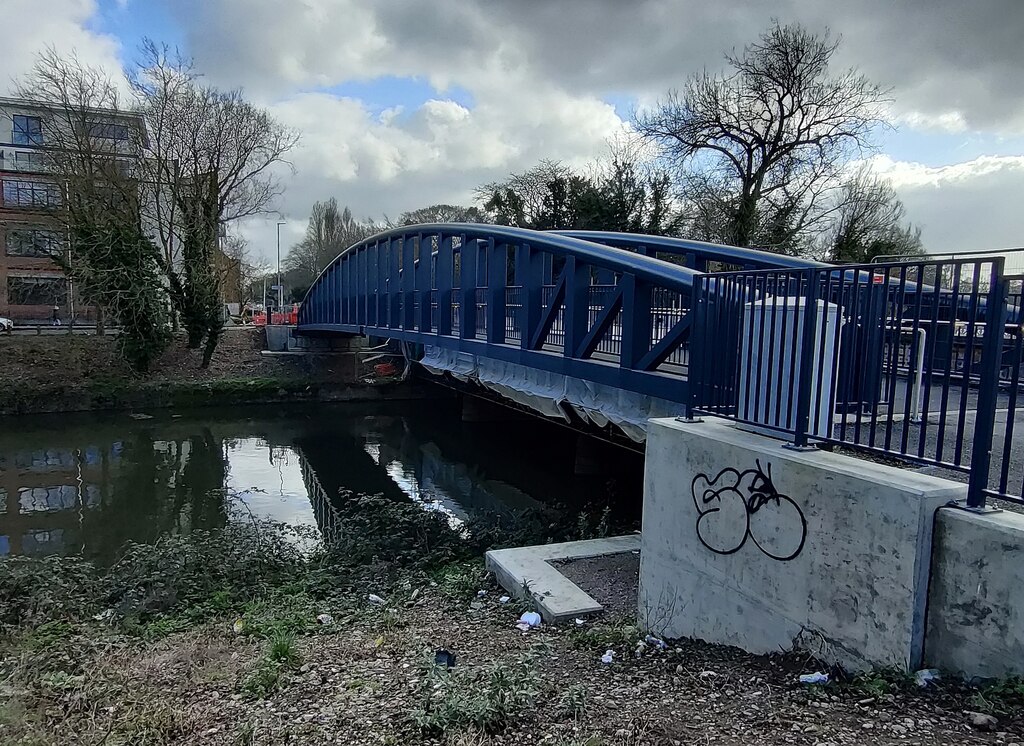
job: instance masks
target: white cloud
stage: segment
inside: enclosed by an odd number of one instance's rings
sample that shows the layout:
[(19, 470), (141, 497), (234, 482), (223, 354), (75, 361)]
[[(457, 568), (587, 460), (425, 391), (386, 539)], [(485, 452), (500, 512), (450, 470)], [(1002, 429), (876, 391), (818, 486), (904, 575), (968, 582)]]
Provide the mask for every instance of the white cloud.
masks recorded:
[[(881, 84), (894, 86), (894, 115), (910, 131), (1024, 133), (1024, 47), (1019, 42), (1024, 23), (1018, 0), (965, 4), (958, 0), (863, 0), (767, 0), (762, 3), (707, 3), (694, 0), (493, 0), (372, 3), (368, 0), (303, 0), (282, 13), (280, 0), (176, 0), (169, 7), (202, 71), (218, 86), (241, 87), (283, 121), (302, 130), (302, 143), (292, 155), (297, 174), (285, 174), (288, 191), (280, 208), (291, 220), (281, 234), (286, 246), (299, 236), (312, 201), (334, 195), (361, 216), (379, 217), (437, 202), (469, 202), (476, 186), (551, 157), (577, 166), (603, 152), (605, 140), (625, 127), (603, 96), (651, 102), (696, 70), (721, 66), (723, 51), (751, 42), (773, 17), (843, 34), (839, 65), (856, 65)], [(1013, 196), (1024, 186), (1021, 159), (991, 157), (937, 168), (876, 158), (875, 166), (891, 175), (930, 248), (942, 250), (1016, 243), (1023, 230)], [(116, 70), (118, 41), (95, 31), (96, 0), (48, 0), (43, 14), (38, 0), (3, 0), (6, 16), (19, 31), (5, 36), (4, 73), (23, 74), (37, 49), (52, 43), (62, 50), (76, 49), (84, 61)], [(387, 101), (369, 103), (322, 92), (352, 81), (370, 82), (388, 76), (428, 81), (435, 91), (424, 100)], [(266, 256), (277, 253), (274, 220), (252, 222), (243, 228)], [(469, 97), (447, 95), (455, 87)]]
[(45, 4), (37, 0), (3, 0), (3, 16), (5, 23), (2, 48), (2, 67), (3, 75), (0, 79), (0, 92), (10, 93), (14, 82), (30, 70), (38, 53), (49, 45), (64, 53), (75, 52), (83, 63), (103, 68), (116, 75), (121, 71), (117, 55), (120, 44), (115, 38), (93, 31), (89, 23), (97, 9), (95, 0), (46, 0)]
[(888, 177), (907, 208), (908, 219), (922, 227), (922, 238), (926, 249), (934, 253), (1014, 247), (1024, 245), (1024, 216), (1019, 207), (1020, 196), (1024, 191), (1024, 156), (984, 156), (970, 161), (937, 167), (928, 167), (918, 163), (895, 161), (887, 156), (879, 156), (871, 161), (876, 171)]

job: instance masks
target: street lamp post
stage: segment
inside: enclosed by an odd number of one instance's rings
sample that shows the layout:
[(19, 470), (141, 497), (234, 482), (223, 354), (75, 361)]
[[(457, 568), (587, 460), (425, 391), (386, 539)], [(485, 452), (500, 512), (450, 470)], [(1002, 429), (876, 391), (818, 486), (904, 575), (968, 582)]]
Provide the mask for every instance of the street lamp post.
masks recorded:
[(286, 221), (277, 221), (277, 266), (278, 304), (278, 314), (282, 313), (283, 309), (283, 290), (281, 270), (281, 256), (280, 233), (280, 229), (282, 225), (286, 224)]

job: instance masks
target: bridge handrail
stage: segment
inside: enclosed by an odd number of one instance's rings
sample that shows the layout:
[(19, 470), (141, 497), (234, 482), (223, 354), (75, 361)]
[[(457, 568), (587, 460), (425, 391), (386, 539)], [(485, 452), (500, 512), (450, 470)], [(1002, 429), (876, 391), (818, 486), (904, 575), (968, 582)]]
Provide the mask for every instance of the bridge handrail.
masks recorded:
[(477, 223), (433, 223), (396, 227), (373, 235), (343, 250), (322, 270), (307, 291), (304, 302), (325, 274), (348, 254), (361, 248), (386, 241), (421, 236), (464, 237), (468, 240), (487, 240), (500, 237), (506, 244), (526, 244), (560, 256), (582, 257), (589, 264), (606, 269), (629, 272), (644, 280), (687, 292), (691, 291), (695, 278), (702, 273), (693, 269), (619, 248), (555, 232), (541, 232), (516, 227)]
[(794, 269), (827, 267), (831, 265), (813, 260), (760, 250), (671, 237), (603, 231), (559, 230), (552, 233), (634, 251), (641, 249), (682, 256), (692, 255), (704, 261), (717, 261), (741, 265), (746, 269)]

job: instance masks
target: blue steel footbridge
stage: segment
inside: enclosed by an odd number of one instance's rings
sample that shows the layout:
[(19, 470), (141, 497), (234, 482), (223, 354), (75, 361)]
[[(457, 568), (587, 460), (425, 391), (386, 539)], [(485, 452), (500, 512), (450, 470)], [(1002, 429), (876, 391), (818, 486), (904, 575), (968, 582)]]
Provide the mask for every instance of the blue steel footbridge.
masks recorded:
[(711, 266), (745, 269), (823, 267), (816, 262), (753, 250), (663, 237), (605, 232), (571, 231), (545, 232), (482, 224), (433, 224), (398, 228), (368, 238), (344, 251), (319, 276), (301, 305), (297, 333), (306, 335), (345, 334), (395, 339), (421, 344), (434, 351), (447, 351), (446, 361), (455, 361), (456, 354), (516, 366), (517, 371), (538, 371), (677, 404), (686, 402), (688, 353), (695, 279)]
[[(839, 266), (763, 251), (660, 236), (573, 230), (545, 232), (485, 224), (426, 224), (391, 229), (348, 247), (321, 273), (303, 300), (295, 333), (306, 337), (363, 336), (412, 343), (418, 363), (427, 371), (546, 416), (623, 433), (636, 442), (644, 440), (648, 418), (703, 412), (764, 426), (804, 446), (809, 441), (848, 445), (963, 471), (968, 468), (965, 443), (974, 438), (979, 455), (990, 451), (998, 408), (1015, 412), (1021, 382), (1021, 283), (1005, 273), (1002, 257), (921, 258), (880, 264)], [(974, 473), (989, 470), (983, 459), (974, 459)], [(1006, 495), (1004, 472), (997, 493)], [(1013, 442), (1010, 425), (1003, 440)], [(973, 437), (975, 418), (981, 438)]]

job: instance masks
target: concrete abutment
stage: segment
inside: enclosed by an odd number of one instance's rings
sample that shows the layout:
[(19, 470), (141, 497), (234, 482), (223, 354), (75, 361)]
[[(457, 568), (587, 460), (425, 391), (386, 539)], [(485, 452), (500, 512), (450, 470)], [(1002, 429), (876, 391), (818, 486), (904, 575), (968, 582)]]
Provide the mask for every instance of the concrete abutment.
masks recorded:
[(925, 648), (925, 621), (934, 516), (938, 507), (965, 496), (965, 485), (824, 451), (797, 451), (784, 448), (780, 441), (745, 431), (723, 421), (684, 422), (666, 419), (650, 421), (648, 432), (639, 598), (640, 623), (666, 637), (692, 637), (763, 653), (800, 647), (854, 671), (879, 666), (920, 667)]

